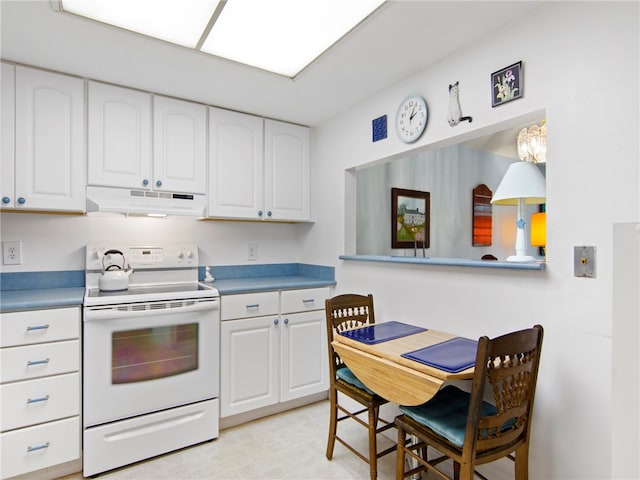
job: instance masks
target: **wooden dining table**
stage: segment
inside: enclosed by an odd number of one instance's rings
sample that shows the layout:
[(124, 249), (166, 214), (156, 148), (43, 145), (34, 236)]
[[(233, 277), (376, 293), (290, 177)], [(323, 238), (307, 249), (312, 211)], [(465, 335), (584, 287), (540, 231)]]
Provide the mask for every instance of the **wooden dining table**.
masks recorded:
[(459, 372), (453, 373), (402, 356), (402, 354), (444, 342), (458, 337), (457, 335), (435, 330), (428, 329), (420, 332), (373, 344), (369, 344), (338, 334), (334, 335), (332, 346), (350, 370), (370, 389), (382, 397), (397, 404), (410, 406), (419, 405), (431, 399), (446, 381), (472, 379), (474, 371), (473, 366)]

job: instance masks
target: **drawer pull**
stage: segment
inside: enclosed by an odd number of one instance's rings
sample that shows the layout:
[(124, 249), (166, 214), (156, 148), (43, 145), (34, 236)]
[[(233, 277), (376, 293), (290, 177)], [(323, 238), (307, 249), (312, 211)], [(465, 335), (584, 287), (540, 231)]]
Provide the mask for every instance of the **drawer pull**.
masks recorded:
[(35, 451), (44, 449), (49, 447), (50, 443), (51, 442), (47, 442), (47, 443), (39, 445), (33, 447), (29, 446), (27, 448), (27, 452), (33, 452)]
[(27, 361), (27, 366), (31, 366), (36, 365), (45, 364), (49, 363), (50, 359), (48, 358), (45, 359), (32, 361), (31, 360)]
[(247, 309), (252, 309), (259, 308), (260, 304), (249, 304), (247, 305), (246, 306)]
[(37, 403), (40, 402), (47, 401), (50, 397), (51, 396), (47, 395), (43, 397), (33, 398), (28, 398), (27, 400), (27, 404)]
[(301, 301), (305, 304), (310, 303), (314, 303), (315, 301), (315, 299), (304, 299)]
[(27, 327), (27, 331), (31, 331), (47, 329), (49, 328), (49, 324), (44, 324), (46, 325), (28, 326)]

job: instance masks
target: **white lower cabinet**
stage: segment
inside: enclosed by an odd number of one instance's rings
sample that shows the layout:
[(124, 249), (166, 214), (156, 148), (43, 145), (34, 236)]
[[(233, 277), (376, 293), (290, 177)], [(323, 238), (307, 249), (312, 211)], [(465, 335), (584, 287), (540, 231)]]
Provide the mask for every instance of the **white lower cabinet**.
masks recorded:
[[(278, 291), (222, 296), (221, 305), (221, 417), (226, 417), (318, 393), (328, 389), (328, 374), (324, 301), (330, 294), (328, 287), (302, 290)], [(261, 316), (251, 316), (251, 311), (261, 312)]]
[(324, 310), (303, 313), (283, 314), (282, 319), (280, 355), (280, 401), (292, 400), (316, 393), (327, 389), (327, 355)]
[(2, 467), (1, 471), (3, 479), (39, 470), (74, 460), (79, 458), (80, 446), (80, 425), (79, 416), (69, 418), (31, 427), (15, 430), (0, 434), (0, 455)]
[[(278, 371), (279, 316), (277, 313), (271, 316), (233, 320), (221, 323), (221, 418), (274, 404), (278, 401), (279, 372)], [(227, 299), (223, 296), (222, 303)]]
[[(80, 437), (81, 433), (80, 418), (81, 404), (80, 377), (80, 306), (56, 309), (13, 312), (0, 314), (0, 448), (1, 466), (0, 473), (2, 479), (33, 472), (80, 459), (81, 455)], [(38, 478), (54, 478), (44, 472)]]

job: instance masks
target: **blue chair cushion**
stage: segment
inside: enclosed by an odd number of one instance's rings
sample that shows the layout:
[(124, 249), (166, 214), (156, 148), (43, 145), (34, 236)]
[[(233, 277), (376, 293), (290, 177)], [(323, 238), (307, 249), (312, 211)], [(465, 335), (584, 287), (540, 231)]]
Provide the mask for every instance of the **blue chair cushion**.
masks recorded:
[[(460, 448), (463, 446), (470, 398), (470, 394), (452, 385), (448, 385), (436, 393), (432, 399), (421, 405), (412, 407), (408, 406), (400, 406), (399, 409), (417, 422), (428, 427), (437, 434), (445, 438), (452, 444)], [(497, 407), (487, 402), (483, 401), (481, 407), (481, 416), (490, 416), (498, 414)], [(503, 431), (511, 427), (514, 423), (512, 418), (501, 427)]]
[(377, 395), (373, 391), (366, 387), (351, 371), (348, 367), (342, 367), (336, 371), (336, 376), (346, 382), (358, 388), (367, 392), (372, 395)]

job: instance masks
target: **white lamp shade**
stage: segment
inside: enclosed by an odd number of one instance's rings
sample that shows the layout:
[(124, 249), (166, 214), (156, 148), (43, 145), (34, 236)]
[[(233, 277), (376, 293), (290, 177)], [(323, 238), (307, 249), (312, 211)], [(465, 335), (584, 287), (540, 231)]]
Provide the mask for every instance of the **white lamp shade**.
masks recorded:
[(524, 204), (541, 204), (546, 202), (546, 196), (545, 179), (541, 171), (533, 163), (522, 161), (511, 163), (508, 168), (491, 201), (492, 204), (501, 205), (518, 205), (519, 199), (524, 199)]

